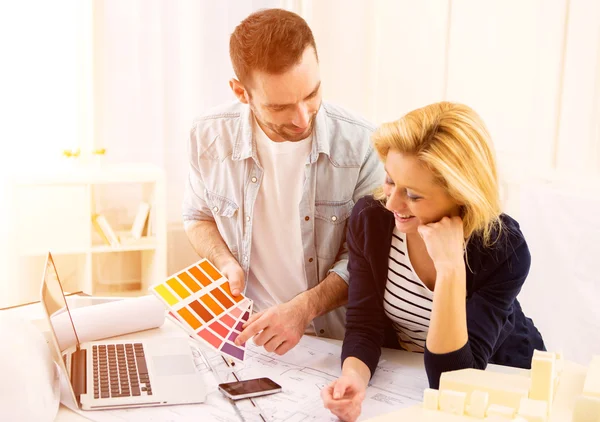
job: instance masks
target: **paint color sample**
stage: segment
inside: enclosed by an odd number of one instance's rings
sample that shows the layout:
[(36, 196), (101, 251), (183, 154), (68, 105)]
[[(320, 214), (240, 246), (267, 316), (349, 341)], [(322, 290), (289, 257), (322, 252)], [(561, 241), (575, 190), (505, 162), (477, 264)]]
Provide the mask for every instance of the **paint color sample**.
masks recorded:
[(155, 287), (154, 288), (155, 292), (157, 293), (171, 306), (175, 305), (178, 301), (178, 299), (162, 284)]
[(209, 327), (215, 332), (221, 336), (221, 337), (226, 338), (229, 332), (229, 329), (218, 321), (214, 321)]
[(229, 314), (226, 314), (221, 317), (220, 321), (229, 327), (233, 327), (235, 324), (235, 319), (230, 316)]
[(195, 330), (201, 327), (202, 323), (193, 315), (191, 311), (186, 308), (181, 308), (178, 312), (179, 315)]
[(238, 307), (231, 309), (230, 314), (236, 319), (240, 317), (240, 315), (244, 312)]
[(222, 278), (222, 276), (217, 270), (209, 261), (205, 260), (199, 263), (200, 266), (209, 276), (214, 281), (216, 281)]
[(201, 287), (187, 272), (183, 272), (179, 274), (178, 273), (178, 278), (194, 293), (200, 291)]
[(225, 309), (231, 308), (234, 304), (234, 302), (228, 297), (223, 292), (220, 288), (215, 288), (210, 292), (221, 304), (225, 305)]
[(231, 291), (229, 282), (225, 281), (227, 282), (222, 283), (220, 286), (228, 295), (230, 297), (235, 301), (239, 303), (240, 302), (244, 299), (244, 296), (240, 295), (236, 296), (233, 295)]
[(203, 321), (207, 323), (213, 319), (214, 318), (213, 316), (203, 305), (196, 301), (192, 302), (189, 305)]
[(218, 316), (219, 315), (223, 312), (223, 308), (217, 304), (213, 298), (209, 295), (205, 295), (200, 298), (200, 299), (204, 304), (207, 307), (212, 311), (214, 315)]
[(245, 345), (239, 346), (233, 344), (242, 330), (243, 325), (251, 315), (253, 303), (243, 295), (232, 296), (229, 283), (208, 260), (202, 260), (197, 263), (171, 276), (163, 282), (151, 287), (151, 291), (164, 303), (169, 311), (169, 317), (187, 333), (220, 353), (236, 360), (243, 361), (245, 354)]
[(190, 294), (187, 290), (181, 283), (181, 282), (174, 278), (172, 278), (167, 281), (167, 285), (172, 288), (179, 297), (183, 299), (187, 298)]
[(222, 345), (221, 351), (230, 355), (240, 360), (243, 360), (244, 356), (244, 351), (240, 348), (231, 344), (226, 342)]
[(204, 329), (197, 332), (198, 335), (214, 347), (218, 349), (221, 345), (222, 341), (208, 330)]
[(212, 284), (212, 282), (198, 267), (194, 266), (195, 267), (192, 267), (188, 270), (191, 275), (204, 286), (208, 286)]

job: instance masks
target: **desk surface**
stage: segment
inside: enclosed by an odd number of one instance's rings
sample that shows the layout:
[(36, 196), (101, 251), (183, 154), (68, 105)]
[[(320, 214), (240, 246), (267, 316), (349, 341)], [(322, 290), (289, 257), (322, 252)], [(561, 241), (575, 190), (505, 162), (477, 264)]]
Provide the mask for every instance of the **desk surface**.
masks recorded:
[[(407, 371), (408, 377), (413, 376), (415, 380), (410, 387), (403, 386), (399, 388), (413, 389), (408, 393), (419, 402), (425, 383), (425, 376), (422, 355), (389, 349), (383, 349), (379, 368), (375, 375), (378, 379), (378, 384), (371, 396), (379, 396), (386, 391), (386, 387), (389, 383), (389, 390), (399, 387), (397, 382), (398, 378), (397, 371), (400, 366)], [(570, 413), (567, 409), (571, 409), (575, 398), (573, 391), (581, 391), (586, 368), (566, 361), (565, 373), (570, 375), (560, 382), (564, 391), (555, 403), (561, 403), (559, 413), (562, 417), (561, 421), (570, 421)], [(187, 337), (172, 321), (166, 319), (165, 324), (159, 328), (122, 336), (118, 339), (145, 339), (179, 337)], [(311, 337), (306, 339), (313, 345), (322, 344), (329, 354), (330, 359), (320, 361), (321, 367), (332, 368), (326, 371), (331, 375), (339, 371), (339, 360), (341, 341)], [(83, 421), (88, 419), (61, 404), (55, 420), (60, 422)], [(19, 316), (29, 315), (40, 329), (45, 330), (46, 321), (39, 319), (39, 305), (28, 305), (29, 310), (19, 309)], [(382, 406), (382, 410), (364, 417), (371, 417), (381, 413), (388, 413), (391, 406), (410, 408), (415, 403), (414, 399), (412, 403), (407, 402), (401, 405), (392, 402), (385, 403), (389, 407)], [(291, 355), (291, 359), (303, 361), (299, 365), (306, 364), (312, 357), (304, 351), (295, 354), (294, 349), (285, 356)], [(491, 370), (510, 373), (529, 372), (520, 369), (490, 365)], [(395, 417), (408, 416), (411, 410), (405, 410), (398, 413)], [(376, 419), (382, 421), (393, 420), (393, 418), (385, 416)], [(390, 396), (381, 398), (385, 401), (389, 401)], [(404, 371), (402, 378), (405, 379)]]
[[(423, 359), (422, 355), (389, 349), (382, 350), (381, 364), (383, 368), (391, 368), (396, 364), (400, 364), (405, 368), (422, 372), (423, 382), (425, 382), (425, 375), (423, 367)], [(162, 327), (155, 329), (119, 337), (119, 339), (147, 339), (158, 338), (179, 337), (183, 336), (181, 332), (174, 323), (167, 319)], [(306, 340), (310, 340), (311, 346), (316, 343), (321, 344), (330, 351), (335, 352), (336, 363), (331, 363), (331, 366), (336, 366), (335, 370), (339, 369), (339, 358), (342, 341), (309, 336)], [(67, 407), (61, 404), (56, 420), (61, 422), (80, 421), (88, 420), (85, 417), (71, 410)], [(296, 356), (292, 360), (300, 361), (305, 359)], [(386, 376), (383, 369), (381, 376)], [(422, 392), (422, 387), (419, 387), (419, 391)], [(385, 407), (389, 411), (390, 407)], [(416, 392), (418, 396), (421, 393)]]

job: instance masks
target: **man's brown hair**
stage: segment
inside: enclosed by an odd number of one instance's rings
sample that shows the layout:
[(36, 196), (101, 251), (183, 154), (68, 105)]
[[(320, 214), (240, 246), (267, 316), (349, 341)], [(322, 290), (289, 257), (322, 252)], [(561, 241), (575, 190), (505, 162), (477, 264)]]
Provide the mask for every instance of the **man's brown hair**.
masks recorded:
[(300, 61), (303, 53), (308, 46), (312, 47), (317, 55), (316, 46), (312, 32), (305, 20), (295, 13), (281, 9), (266, 9), (252, 13), (236, 27), (230, 38), (230, 56), (235, 74), (242, 84), (248, 84), (253, 70), (257, 70), (273, 74), (281, 74)]

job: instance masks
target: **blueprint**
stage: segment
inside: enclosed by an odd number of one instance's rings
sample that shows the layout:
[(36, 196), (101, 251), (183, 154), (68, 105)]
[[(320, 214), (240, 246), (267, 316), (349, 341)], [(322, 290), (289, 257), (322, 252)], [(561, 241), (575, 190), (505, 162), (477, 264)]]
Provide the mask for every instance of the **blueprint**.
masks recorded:
[[(321, 389), (340, 376), (340, 346), (309, 336), (305, 336), (296, 347), (283, 356), (267, 352), (262, 348), (248, 342), (245, 363), (231, 366), (219, 354), (194, 344), (197, 370), (204, 376), (207, 388), (207, 398), (205, 403), (198, 405), (170, 406), (164, 407), (125, 409), (93, 412), (77, 412), (89, 419), (100, 422), (147, 421), (159, 421), (163, 422), (189, 420), (226, 422), (255, 421), (284, 422), (338, 421), (323, 405), (320, 396)], [(366, 419), (419, 403), (422, 399), (423, 389), (427, 387), (427, 378), (422, 367), (406, 366), (381, 360), (366, 394), (360, 420)], [(268, 376), (284, 388), (281, 393), (250, 400), (238, 400), (235, 405), (217, 390), (217, 383), (235, 381), (235, 375), (241, 380)]]

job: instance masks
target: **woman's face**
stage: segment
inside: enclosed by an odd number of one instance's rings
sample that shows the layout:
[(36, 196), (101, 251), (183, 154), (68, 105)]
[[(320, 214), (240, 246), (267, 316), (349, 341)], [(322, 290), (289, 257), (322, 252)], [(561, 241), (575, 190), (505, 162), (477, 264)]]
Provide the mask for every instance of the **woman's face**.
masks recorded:
[(437, 183), (434, 174), (413, 155), (404, 154), (396, 150), (389, 150), (385, 166), (387, 175), (384, 186), (384, 192), (387, 198), (386, 208), (394, 213), (396, 227), (403, 233), (416, 233), (418, 226), (438, 221), (445, 216), (455, 216), (460, 215), (460, 205), (449, 195), (445, 189)]

